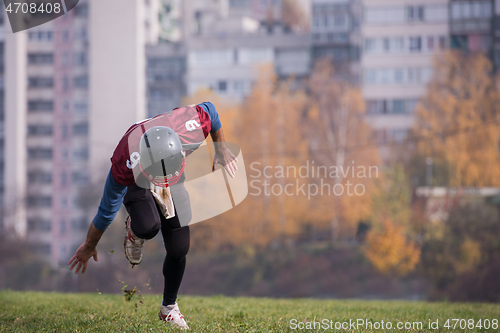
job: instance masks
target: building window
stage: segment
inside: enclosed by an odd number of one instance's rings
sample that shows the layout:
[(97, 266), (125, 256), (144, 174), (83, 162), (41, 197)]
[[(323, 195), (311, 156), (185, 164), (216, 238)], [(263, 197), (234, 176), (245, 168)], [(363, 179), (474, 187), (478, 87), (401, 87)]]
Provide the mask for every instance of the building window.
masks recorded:
[(28, 56), (28, 64), (35, 64), (39, 65), (44, 64), (52, 64), (53, 62), (53, 54), (51, 53), (29, 53)]
[(388, 113), (387, 106), (387, 101), (385, 100), (368, 100), (367, 103), (367, 110), (368, 114), (384, 114)]
[(89, 223), (86, 217), (82, 217), (84, 218), (74, 218), (72, 221), (72, 228), (75, 230), (87, 230), (88, 228)]
[(383, 69), (379, 70), (379, 79), (381, 84), (387, 84), (391, 83), (391, 70), (387, 69)]
[(68, 77), (64, 76), (62, 82), (63, 90), (66, 91), (69, 89), (69, 81)]
[(76, 135), (87, 135), (88, 133), (88, 124), (86, 123), (82, 123), (80, 124), (75, 124), (73, 127), (73, 134)]
[(419, 100), (413, 99), (401, 99), (387, 100), (366, 100), (367, 110), (367, 114), (412, 114)]
[(51, 42), (53, 39), (53, 32), (51, 31), (35, 31), (33, 32), (29, 32), (28, 37), (29, 40), (35, 42)]
[(28, 128), (28, 136), (51, 136), (53, 132), (53, 129), (51, 125), (29, 125)]
[(403, 23), (405, 20), (405, 9), (402, 5), (397, 7), (370, 7), (366, 8), (365, 13), (365, 19), (366, 23), (373, 24), (392, 24)]
[(482, 1), (470, 1), (452, 2), (451, 7), (451, 13), (452, 19), (458, 20), (463, 19), (491, 18), (493, 14), (493, 9), (491, 5), (491, 1), (480, 0)]
[(48, 172), (38, 171), (28, 172), (28, 179), (29, 183), (51, 184), (52, 182), (52, 174)]
[(67, 176), (66, 172), (62, 172), (60, 178), (60, 182), (62, 187), (65, 187), (67, 184)]
[(245, 82), (241, 80), (237, 80), (239, 81), (234, 81), (233, 84), (234, 91), (239, 92), (237, 93), (243, 94), (245, 90)]
[(49, 88), (53, 87), (53, 78), (49, 77), (29, 77), (28, 80), (28, 87), (31, 88)]
[(246, 8), (250, 6), (250, 4), (249, 0), (230, 0), (229, 2), (229, 6), (233, 8)]
[(52, 197), (50, 196), (28, 196), (27, 199), (30, 206), (35, 207), (50, 207), (52, 204)]
[(451, 48), (453, 49), (457, 49), (468, 50), (467, 36), (465, 35), (453, 35), (455, 36), (451, 36)]
[(73, 156), (75, 160), (83, 161), (88, 159), (88, 148), (86, 147), (81, 147), (83, 148), (78, 148), (73, 151)]
[(68, 66), (69, 64), (69, 57), (67, 52), (64, 52), (61, 57), (61, 61), (63, 66)]
[(402, 69), (395, 69), (394, 74), (394, 79), (395, 83), (404, 83), (404, 70)]
[(67, 161), (69, 156), (68, 149), (66, 148), (62, 148), (61, 153), (61, 157), (62, 161)]
[(373, 69), (369, 69), (365, 71), (365, 83), (369, 85), (373, 85), (377, 83), (377, 71)]
[[(61, 220), (59, 226), (60, 228), (59, 233), (60, 231), (60, 235), (65, 235), (66, 231), (66, 222), (65, 220)], [(61, 203), (61, 204), (64, 208), (66, 205), (65, 201), (67, 201), (66, 198), (61, 198), (63, 199)], [(65, 251), (65, 247), (63, 246), (61, 246), (61, 249), (62, 255)]]
[(76, 88), (80, 88), (87, 89), (88, 87), (88, 77), (86, 76), (81, 76), (79, 77), (75, 77), (74, 80), (74, 84)]
[(407, 129), (392, 129), (391, 134), (393, 140), (397, 143), (402, 143), (406, 139), (408, 131)]
[(383, 51), (389, 53), (391, 49), (390, 44), (390, 39), (388, 38), (383, 38)]
[(88, 103), (84, 101), (79, 101), (81, 102), (75, 102), (74, 105), (74, 112), (77, 113), (82, 114), (86, 114), (88, 111)]
[(28, 148), (28, 158), (31, 159), (35, 159), (48, 160), (52, 159), (53, 152), (52, 149), (48, 148)]
[(89, 175), (83, 171), (77, 171), (79, 172), (74, 172), (72, 176), (72, 179), (75, 184), (79, 184), (84, 185), (88, 183), (89, 179)]
[(62, 103), (62, 110), (64, 114), (65, 112), (65, 114), (69, 112), (69, 102), (66, 100), (65, 99)]
[(376, 51), (376, 39), (374, 38), (369, 38), (365, 39), (365, 52), (368, 53), (375, 53)]
[(76, 66), (86, 66), (88, 62), (87, 53), (83, 52), (79, 53), (75, 53), (73, 59), (75, 67)]
[(63, 139), (67, 139), (68, 135), (68, 126), (65, 124), (63, 124), (61, 128), (61, 138)]
[(227, 90), (227, 81), (219, 81), (218, 84), (218, 90), (221, 92), (226, 92)]
[(421, 50), (421, 37), (419, 36), (417, 37), (410, 37), (409, 42), (410, 45), (409, 46), (411, 52), (420, 52)]
[(451, 15), (452, 19), (461, 19), (461, 4), (458, 2), (453, 2), (451, 5)]
[(31, 112), (39, 112), (37, 111), (46, 112), (52, 112), (53, 110), (54, 104), (53, 106), (53, 101), (41, 100), (31, 100), (33, 101), (28, 101), (28, 111)]
[(398, 114), (405, 113), (404, 106), (404, 100), (398, 99), (392, 101), (392, 113)]
[(402, 37), (393, 37), (395, 38), (391, 38), (391, 47), (392, 51), (396, 52), (400, 52), (404, 51), (404, 38)]
[(35, 219), (28, 219), (28, 229), (31, 231), (50, 231), (51, 229), (51, 221), (49, 220), (45, 220), (37, 218)]
[(333, 26), (335, 29), (336, 30), (341, 30), (343, 31), (348, 29), (348, 18), (346, 14), (344, 15), (337, 15), (333, 17)]
[(424, 6), (408, 6), (406, 9), (407, 16), (407, 20), (410, 22), (419, 21), (424, 21)]
[(69, 40), (69, 34), (68, 30), (63, 30), (62, 33), (62, 42), (65, 43)]

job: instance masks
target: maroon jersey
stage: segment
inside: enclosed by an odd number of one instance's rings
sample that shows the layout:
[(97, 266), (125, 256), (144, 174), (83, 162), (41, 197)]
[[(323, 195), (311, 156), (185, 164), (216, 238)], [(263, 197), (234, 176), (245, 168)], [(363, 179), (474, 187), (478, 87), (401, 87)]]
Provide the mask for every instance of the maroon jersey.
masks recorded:
[(212, 127), (210, 116), (202, 106), (196, 104), (196, 108), (188, 106), (175, 109), (170, 112), (139, 122), (131, 126), (123, 136), (115, 150), (111, 159), (112, 164), (111, 169), (111, 173), (115, 181), (124, 186), (128, 186), (134, 184), (137, 177), (141, 172), (139, 164), (140, 159), (139, 148), (140, 140), (143, 134), (150, 128), (157, 126), (165, 126), (170, 128), (178, 134), (184, 149), (187, 155), (199, 147), (211, 131)]

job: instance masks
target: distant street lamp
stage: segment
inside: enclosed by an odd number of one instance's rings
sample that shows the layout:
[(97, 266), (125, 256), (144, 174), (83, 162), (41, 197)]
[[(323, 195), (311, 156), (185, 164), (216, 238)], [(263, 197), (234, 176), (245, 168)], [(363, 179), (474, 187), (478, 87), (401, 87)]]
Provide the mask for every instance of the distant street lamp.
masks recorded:
[(426, 181), (428, 187), (432, 186), (432, 169), (433, 161), (432, 157), (427, 157), (426, 160), (426, 166), (427, 164), (426, 171)]

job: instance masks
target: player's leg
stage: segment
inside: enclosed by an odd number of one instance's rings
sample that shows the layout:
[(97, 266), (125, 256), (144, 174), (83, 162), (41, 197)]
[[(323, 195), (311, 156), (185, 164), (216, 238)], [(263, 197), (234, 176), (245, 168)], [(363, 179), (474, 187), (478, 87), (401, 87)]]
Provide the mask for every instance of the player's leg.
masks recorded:
[(186, 264), (186, 257), (190, 244), (190, 233), (189, 226), (173, 228), (169, 226), (162, 226), (162, 234), (164, 238), (167, 252), (164, 262), (163, 269), (163, 273), (165, 280), (163, 306), (174, 304), (177, 298), (177, 294), (183, 277)]
[(127, 221), (127, 235), (125, 239), (124, 245), (126, 257), (132, 265), (137, 265), (142, 261), (144, 240), (153, 238), (159, 231), (161, 227), (161, 222), (154, 199), (149, 190), (140, 187), (134, 184), (128, 187), (124, 200), (124, 204), (129, 214)]
[(170, 305), (175, 303), (177, 296), (177, 292), (180, 286), (183, 276), (186, 263), (186, 256), (189, 250), (190, 244), (190, 232), (188, 224), (191, 219), (191, 211), (189, 195), (183, 183), (178, 183), (170, 188), (175, 209), (175, 216), (169, 219), (161, 218), (162, 222), (162, 227), (161, 229), (165, 247), (167, 254), (164, 263), (163, 271), (165, 278), (165, 284), (163, 305)]
[(177, 184), (171, 188), (176, 213), (174, 218), (166, 219), (161, 216), (162, 224), (161, 229), (166, 251), (167, 251), (163, 267), (164, 283), (164, 292), (162, 305), (159, 315), (161, 319), (172, 323), (182, 328), (188, 328), (176, 302), (178, 291), (184, 274), (186, 263), (186, 256), (189, 250), (190, 244), (190, 232), (188, 224), (190, 220), (191, 216), (189, 197), (186, 190), (182, 184)]

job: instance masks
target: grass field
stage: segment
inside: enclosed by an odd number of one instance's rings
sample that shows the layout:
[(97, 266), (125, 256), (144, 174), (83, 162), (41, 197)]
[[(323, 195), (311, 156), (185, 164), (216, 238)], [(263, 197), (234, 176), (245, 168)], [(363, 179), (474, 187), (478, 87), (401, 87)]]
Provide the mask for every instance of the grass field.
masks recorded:
[[(498, 323), (500, 319), (500, 304), (490, 304), (472, 303), (468, 304), (395, 301), (285, 299), (246, 298), (217, 296), (207, 297), (181, 296), (178, 301), (184, 315), (193, 332), (283, 332), (312, 331), (319, 332), (332, 331), (357, 332), (499, 332)], [(98, 294), (73, 294), (2, 291), (0, 295), (0, 332), (174, 332), (166, 323), (162, 323), (157, 316), (161, 296), (136, 295), (128, 302), (120, 295)], [(447, 319), (457, 319), (474, 320), (474, 328), (460, 329), (460, 324), (472, 325), (471, 321), (456, 322), (457, 326), (453, 330), (453, 321), (448, 322), (452, 327), (444, 327)], [(354, 324), (358, 319), (367, 320), (358, 327), (348, 327), (350, 319)], [(428, 329), (429, 319), (434, 322), (438, 321), (439, 329)], [(315, 321), (324, 325), (320, 328), (317, 323), (315, 330), (299, 329), (314, 324)], [(397, 329), (398, 322), (415, 327), (411, 329)], [(335, 330), (335, 322), (338, 326), (343, 324), (346, 329)], [(383, 319), (385, 328), (376, 329), (377, 323), (381, 326)], [(417, 327), (413, 322), (422, 322), (422, 328)], [(386, 329), (389, 321), (393, 326), (392, 330)], [(490, 329), (483, 327), (489, 323)], [(480, 329), (478, 323), (481, 319)]]

